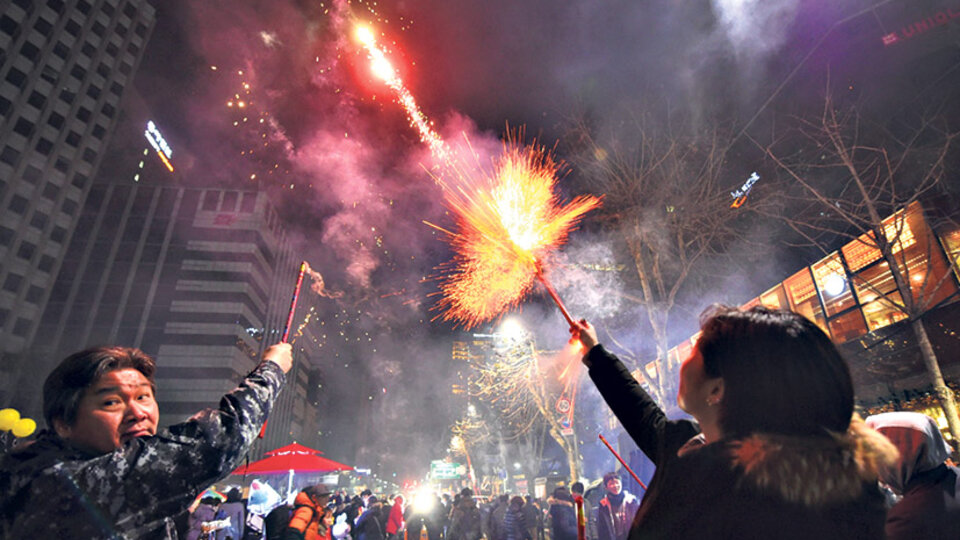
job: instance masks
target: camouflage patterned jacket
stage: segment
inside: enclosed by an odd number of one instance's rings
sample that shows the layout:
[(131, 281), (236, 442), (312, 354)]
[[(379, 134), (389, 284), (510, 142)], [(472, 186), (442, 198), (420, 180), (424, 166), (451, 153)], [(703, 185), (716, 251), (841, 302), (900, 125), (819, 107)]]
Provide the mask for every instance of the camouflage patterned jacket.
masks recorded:
[(184, 511), (202, 489), (225, 477), (238, 466), (255, 438), (286, 377), (274, 362), (263, 362), (234, 390), (223, 397), (218, 408), (201, 411), (185, 422), (159, 431), (156, 436), (139, 438), (108, 454), (92, 455), (76, 448), (48, 431), (34, 443), (5, 457), (0, 465), (0, 538), (88, 538), (92, 539), (177, 538), (172, 519)]

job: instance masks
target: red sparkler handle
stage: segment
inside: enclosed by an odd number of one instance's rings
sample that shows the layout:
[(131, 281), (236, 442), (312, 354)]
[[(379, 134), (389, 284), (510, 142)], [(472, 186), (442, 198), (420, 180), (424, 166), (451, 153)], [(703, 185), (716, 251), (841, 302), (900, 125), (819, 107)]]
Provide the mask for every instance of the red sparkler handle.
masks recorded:
[(300, 267), (294, 290), (288, 315), (281, 339), (281, 343), (287, 343), (290, 330), (292, 326), (299, 294), (305, 273), (307, 265), (306, 261), (302, 261)]
[[(294, 290), (288, 315), (281, 339), (280, 343), (287, 343), (289, 334), (295, 314), (298, 299), (304, 276), (306, 271), (307, 265), (307, 261), (302, 261), (300, 267)], [(257, 437), (262, 440), (265, 436), (265, 432), (267, 425), (266, 418)]]
[(600, 439), (607, 447), (621, 464), (629, 473), (636, 482), (647, 492), (647, 485), (639, 479), (639, 478), (629, 466), (616, 451), (610, 444), (602, 434), (598, 434)]
[(586, 534), (585, 530), (586, 524), (586, 518), (584, 510), (584, 501), (582, 495), (575, 495), (574, 499), (576, 507), (577, 519), (577, 534), (578, 540), (586, 540)]
[(557, 306), (568, 323), (571, 329), (575, 329), (579, 328), (566, 308), (564, 304), (552, 286), (547, 280), (543, 274), (540, 264), (538, 263), (536, 267), (536, 276), (544, 286), (550, 296)]

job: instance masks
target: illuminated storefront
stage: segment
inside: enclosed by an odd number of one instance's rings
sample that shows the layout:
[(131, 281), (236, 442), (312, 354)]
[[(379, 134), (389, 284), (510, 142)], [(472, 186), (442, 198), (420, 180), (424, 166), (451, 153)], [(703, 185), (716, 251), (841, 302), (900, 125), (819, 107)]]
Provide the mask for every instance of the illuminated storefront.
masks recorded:
[[(815, 263), (804, 268), (744, 304), (743, 309), (762, 304), (772, 309), (790, 309), (807, 317), (831, 336), (851, 362), (859, 393), (871, 400), (881, 399), (875, 387), (883, 387), (892, 380), (897, 382), (924, 374), (916, 359), (908, 363), (909, 333), (891, 327), (907, 318), (889, 263), (882, 257), (871, 234), (865, 234)], [(909, 282), (914, 301), (921, 301), (930, 309), (955, 302), (960, 276), (960, 227), (936, 233), (927, 225), (921, 205), (915, 202), (884, 221), (886, 239), (891, 244), (893, 257), (902, 277)], [(673, 364), (688, 358), (698, 334), (669, 350), (668, 359)], [(899, 344), (885, 343), (884, 353), (867, 358), (870, 352), (864, 342), (881, 343), (894, 340)], [(916, 403), (929, 409), (930, 416), (943, 417), (929, 399)], [(649, 372), (656, 373), (656, 362), (651, 362), (643, 367)], [(943, 326), (942, 317), (934, 316), (931, 324)], [(942, 355), (941, 362), (954, 361), (949, 355)], [(942, 312), (955, 312), (954, 306)]]

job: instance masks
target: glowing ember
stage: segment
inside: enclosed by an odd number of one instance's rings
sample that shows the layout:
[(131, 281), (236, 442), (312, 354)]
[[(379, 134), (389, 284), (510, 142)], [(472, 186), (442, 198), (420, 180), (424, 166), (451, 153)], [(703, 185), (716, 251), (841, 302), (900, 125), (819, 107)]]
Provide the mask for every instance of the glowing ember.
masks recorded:
[(422, 142), (426, 143), (437, 158), (444, 160), (449, 159), (450, 153), (441, 137), (431, 127), (425, 115), (421, 111), (414, 98), (388, 60), (385, 52), (378, 44), (372, 30), (365, 26), (357, 26), (355, 35), (367, 52), (370, 60), (372, 73), (387, 84), (397, 95), (398, 101), (405, 110), (412, 126), (418, 130)]
[(443, 312), (437, 318), (456, 321), (468, 328), (496, 318), (517, 305), (530, 292), (545, 257), (563, 243), (584, 214), (601, 203), (596, 197), (582, 196), (563, 206), (554, 192), (559, 165), (552, 160), (544, 148), (535, 145), (521, 147), (508, 140), (493, 173), (458, 189), (445, 189), (446, 203), (456, 217), (457, 233), (446, 231), (455, 252), (454, 259), (443, 271), (440, 287), (442, 298), (436, 306)]

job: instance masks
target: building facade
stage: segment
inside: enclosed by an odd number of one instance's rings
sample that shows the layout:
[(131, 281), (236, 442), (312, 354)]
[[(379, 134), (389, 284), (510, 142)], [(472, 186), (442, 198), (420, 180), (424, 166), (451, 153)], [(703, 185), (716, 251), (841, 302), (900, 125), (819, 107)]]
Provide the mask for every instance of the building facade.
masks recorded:
[(0, 121), (0, 311), (0, 404), (10, 400), (16, 379), (11, 370), (24, 361), (23, 352), (36, 335), (39, 321), (79, 218), (79, 210), (85, 200), (117, 122), (121, 100), (136, 71), (155, 22), (155, 10), (146, 0), (52, 0), (44, 1), (14, 0), (3, 2), (0, 17)]

